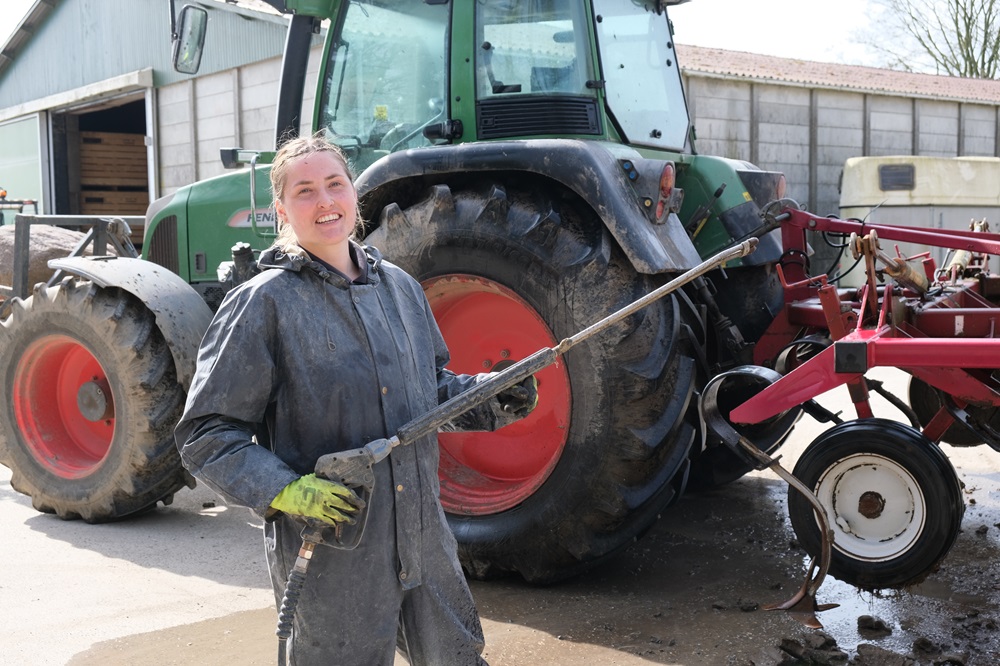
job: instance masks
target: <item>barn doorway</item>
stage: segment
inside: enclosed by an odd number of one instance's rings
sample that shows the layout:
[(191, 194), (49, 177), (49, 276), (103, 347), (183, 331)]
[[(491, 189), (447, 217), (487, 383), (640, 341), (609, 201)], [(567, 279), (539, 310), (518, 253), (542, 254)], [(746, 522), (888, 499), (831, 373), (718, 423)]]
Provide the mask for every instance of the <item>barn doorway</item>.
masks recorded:
[(140, 95), (138, 99), (116, 100), (51, 114), (54, 193), (57, 213), (88, 215), (112, 214), (125, 215), (144, 215), (149, 202), (149, 178), (145, 97)]

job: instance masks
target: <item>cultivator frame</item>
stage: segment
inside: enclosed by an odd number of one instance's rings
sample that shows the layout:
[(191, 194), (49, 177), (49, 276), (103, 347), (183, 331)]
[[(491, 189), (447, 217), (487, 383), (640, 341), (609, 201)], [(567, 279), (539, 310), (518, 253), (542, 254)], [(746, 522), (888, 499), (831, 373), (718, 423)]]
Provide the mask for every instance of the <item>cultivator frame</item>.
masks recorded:
[[(1000, 407), (1000, 379), (988, 371), (1000, 369), (1000, 307), (993, 299), (1000, 299), (1000, 277), (986, 271), (989, 255), (1000, 255), (1000, 235), (976, 231), (929, 230), (911, 227), (868, 224), (862, 221), (820, 217), (792, 208), (785, 208), (772, 219), (780, 225), (786, 260), (776, 266), (784, 289), (784, 308), (755, 347), (754, 363), (766, 366), (782, 365), (783, 377), (732, 411), (729, 416), (734, 423), (756, 424), (840, 385), (848, 385), (859, 418), (873, 418), (863, 375), (873, 367), (896, 367), (938, 389), (954, 403), (943, 405), (921, 432), (936, 443), (952, 423), (958, 422), (973, 430), (984, 442), (1000, 451), (1000, 434), (963, 411), (970, 405), (981, 408)], [(806, 231), (847, 235), (856, 257), (866, 263), (865, 284), (858, 288), (837, 288), (823, 275), (814, 278), (807, 273)], [(968, 253), (970, 269), (944, 271), (949, 279), (939, 280), (941, 273), (925, 253), (912, 258), (888, 257), (895, 265), (885, 265), (886, 254), (877, 246), (880, 240), (921, 243)], [(779, 362), (780, 354), (804, 335), (826, 332), (832, 343), (810, 359)], [(878, 285), (879, 273), (890, 274), (897, 273), (889, 284)], [(876, 268), (876, 259), (884, 264), (882, 269)]]
[[(802, 210), (788, 199), (765, 208), (763, 232), (780, 229), (784, 253), (776, 269), (783, 288), (784, 307), (754, 348), (754, 366), (744, 366), (713, 378), (702, 393), (701, 412), (706, 425), (730, 448), (759, 470), (770, 469), (789, 484), (789, 511), (796, 534), (813, 559), (802, 588), (788, 600), (768, 608), (790, 611), (808, 626), (821, 627), (815, 613), (834, 606), (816, 604), (816, 591), (828, 573), (864, 589), (895, 588), (914, 585), (936, 569), (956, 540), (964, 510), (960, 480), (938, 445), (953, 426), (967, 429), (966, 436), (1000, 450), (997, 411), (1000, 406), (1000, 277), (989, 274), (989, 255), (1000, 255), (1000, 235), (988, 233), (985, 220), (968, 231), (933, 230), (816, 216)], [(806, 448), (792, 474), (740, 432), (745, 426), (798, 416), (803, 410), (822, 421), (837, 423)], [(940, 408), (922, 415), (894, 396), (886, 395), (909, 416), (910, 426), (875, 417), (869, 398), (874, 382), (864, 375), (874, 367), (897, 367), (930, 386), (940, 399)], [(866, 272), (862, 287), (838, 288), (826, 275), (810, 276), (807, 231), (839, 235)], [(727, 374), (766, 380), (771, 383), (724, 415), (717, 398)], [(885, 253), (879, 241), (919, 243), (956, 251), (948, 266), (940, 271), (926, 252), (911, 258)], [(821, 394), (844, 384), (848, 389), (858, 418), (848, 422), (812, 401)]]

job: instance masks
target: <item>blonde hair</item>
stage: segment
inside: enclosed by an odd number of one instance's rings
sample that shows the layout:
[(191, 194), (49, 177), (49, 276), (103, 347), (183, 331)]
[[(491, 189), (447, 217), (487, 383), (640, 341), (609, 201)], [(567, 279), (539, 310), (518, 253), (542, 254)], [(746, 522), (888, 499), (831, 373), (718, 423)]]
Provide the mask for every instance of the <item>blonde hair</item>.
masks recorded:
[[(326, 138), (325, 131), (322, 130), (310, 136), (292, 138), (284, 143), (275, 155), (270, 172), (270, 181), (274, 207), (283, 196), (288, 171), (292, 163), (299, 158), (321, 152), (329, 153), (342, 164), (352, 183), (355, 177), (348, 160), (342, 149)], [(293, 228), (278, 218), (277, 223), (277, 234), (272, 245), (287, 252), (299, 246)], [(356, 221), (352, 239), (362, 226), (360, 211), (356, 208)]]

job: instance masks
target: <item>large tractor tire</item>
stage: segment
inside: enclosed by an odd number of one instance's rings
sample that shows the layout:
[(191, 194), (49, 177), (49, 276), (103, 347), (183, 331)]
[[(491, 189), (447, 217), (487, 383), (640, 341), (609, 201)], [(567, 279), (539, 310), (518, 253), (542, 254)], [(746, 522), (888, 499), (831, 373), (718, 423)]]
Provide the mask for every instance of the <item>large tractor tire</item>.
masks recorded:
[(150, 311), (132, 295), (120, 289), (99, 287), (90, 282), (70, 278), (51, 288), (39, 283), (30, 298), (12, 303), (12, 312), (0, 326), (0, 462), (12, 470), (11, 484), (16, 491), (29, 495), (36, 510), (95, 523), (117, 519), (171, 500), (174, 492), (188, 484), (171, 433), (183, 409), (185, 394), (176, 379), (173, 359)]
[[(575, 347), (556, 363), (537, 373), (540, 401), (532, 415), (495, 433), (441, 433), (441, 500), (459, 545), (459, 556), (468, 574), (483, 579), (507, 571), (519, 572), (527, 581), (545, 583), (576, 575), (605, 560), (646, 530), (684, 488), (695, 429), (686, 418), (695, 374), (694, 360), (683, 349), (677, 302), (669, 295), (609, 330)], [(599, 221), (567, 199), (497, 182), (454, 191), (444, 184), (432, 187), (425, 198), (404, 210), (392, 203), (382, 211), (379, 228), (366, 239), (421, 282), (451, 353), (450, 369), (460, 373), (496, 371), (576, 333), (655, 288), (649, 279), (636, 273)]]

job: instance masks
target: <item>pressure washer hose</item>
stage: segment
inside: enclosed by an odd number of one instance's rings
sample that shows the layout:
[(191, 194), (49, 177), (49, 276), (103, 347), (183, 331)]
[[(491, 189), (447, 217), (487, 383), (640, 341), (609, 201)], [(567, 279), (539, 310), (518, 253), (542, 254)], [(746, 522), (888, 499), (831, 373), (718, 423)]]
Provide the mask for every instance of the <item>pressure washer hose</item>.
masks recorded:
[(276, 633), (279, 640), (278, 659), (278, 666), (287, 666), (286, 655), (287, 641), (291, 636), (296, 608), (304, 586), (309, 563), (312, 557), (316, 545), (315, 541), (304, 536), (303, 542), (293, 567), (289, 573), (280, 609)]

